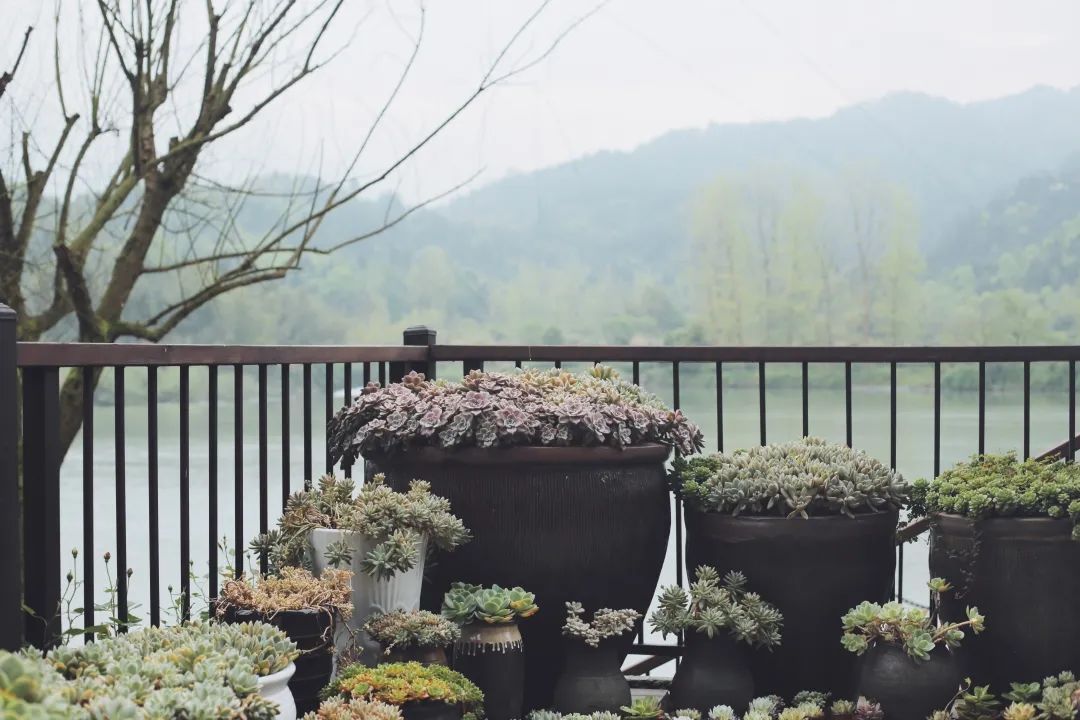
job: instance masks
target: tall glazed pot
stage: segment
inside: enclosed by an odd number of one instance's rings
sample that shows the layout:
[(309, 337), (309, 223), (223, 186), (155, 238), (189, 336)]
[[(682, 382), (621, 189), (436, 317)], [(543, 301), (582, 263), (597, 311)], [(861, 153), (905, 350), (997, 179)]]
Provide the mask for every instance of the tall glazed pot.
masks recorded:
[[(627, 448), (520, 447), (485, 450), (472, 447), (450, 452), (428, 447), (391, 456), (369, 457), (369, 472), (384, 472), (391, 487), (402, 491), (414, 477), (431, 482), (432, 492), (450, 499), (453, 511), (472, 532), (474, 540), (434, 561), (425, 582), (423, 606), (436, 610), (453, 581), (462, 581), (482, 585), (523, 586), (535, 593), (540, 612), (520, 628), (526, 645), (525, 710), (550, 707), (554, 684), (564, 662), (565, 650), (560, 636), (567, 601), (577, 600), (587, 607), (633, 608), (644, 614), (652, 599), (666, 552), (670, 523), (670, 503), (663, 466), (670, 450), (661, 444)], [(620, 638), (624, 656), (633, 637)]]
[(522, 717), (524, 672), (524, 652), (521, 634), (517, 622), (490, 624), (468, 624), (462, 630), (462, 637), (454, 644), (453, 657), (453, 668), (477, 685), (484, 694), (485, 717), (489, 720), (515, 720)]
[(991, 518), (976, 522), (957, 515), (940, 514), (933, 517), (930, 538), (930, 575), (944, 577), (954, 584), (957, 592), (942, 597), (942, 611), (945, 618), (963, 617), (966, 606), (976, 606), (988, 618), (984, 633), (964, 638), (964, 646), (974, 665), (972, 671), (999, 691), (1008, 689), (1012, 681), (1034, 681), (1068, 668), (1080, 668), (1080, 614), (1077, 610), (1080, 594), (1080, 543), (1071, 539), (1072, 526), (1070, 520), (1045, 518)]
[(698, 512), (686, 509), (686, 555), (688, 569), (710, 564), (722, 575), (735, 569), (751, 575), (751, 589), (771, 601), (784, 616), (782, 644), (770, 652), (755, 652), (751, 659), (756, 695), (776, 694), (787, 698), (806, 688), (828, 690), (839, 696), (850, 696), (854, 657), (839, 644), (839, 619), (848, 609), (865, 600), (879, 602), (887, 600), (893, 584), (896, 560), (895, 538), (898, 510), (854, 516), (813, 516), (809, 518), (757, 517)]

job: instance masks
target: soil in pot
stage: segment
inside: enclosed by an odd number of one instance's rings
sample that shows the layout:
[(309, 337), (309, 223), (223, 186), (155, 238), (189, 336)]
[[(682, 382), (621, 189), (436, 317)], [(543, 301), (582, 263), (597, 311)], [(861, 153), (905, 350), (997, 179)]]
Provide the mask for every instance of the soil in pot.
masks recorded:
[(552, 708), (561, 713), (580, 713), (585, 714), (604, 711), (620, 714), (620, 707), (629, 705), (631, 700), (630, 686), (621, 670), (621, 665), (626, 653), (618, 638), (603, 640), (594, 648), (577, 639), (566, 639), (565, 664), (555, 686)]
[(222, 618), (222, 621), (235, 623), (261, 621), (279, 628), (296, 644), (301, 653), (294, 662), (295, 670), (288, 683), (297, 711), (301, 715), (316, 709), (320, 703), (319, 693), (329, 683), (333, 669), (332, 616), (325, 612), (309, 610), (301, 611), (284, 611), (268, 616), (248, 611), (229, 609)]
[(462, 629), (462, 638), (454, 645), (453, 668), (468, 678), (484, 692), (485, 717), (489, 720), (511, 720), (522, 717), (525, 667), (525, 657), (521, 635), (516, 622), (491, 625), (469, 624)]
[(726, 705), (734, 709), (737, 715), (741, 715), (755, 695), (753, 677), (749, 667), (749, 648), (736, 642), (729, 634), (723, 633), (711, 638), (702, 633), (690, 631), (686, 633), (683, 657), (674, 676), (666, 705), (671, 710), (686, 708), (696, 709), (706, 718), (710, 709), (718, 705)]
[[(526, 645), (525, 710), (551, 707), (552, 691), (564, 658), (561, 631), (566, 601), (577, 600), (587, 607), (631, 608), (646, 613), (664, 561), (670, 526), (670, 499), (666, 485), (664, 463), (670, 451), (664, 445), (621, 449), (605, 448), (530, 447), (483, 450), (472, 448), (449, 452), (426, 448), (388, 457), (369, 459), (368, 472), (384, 472), (391, 487), (402, 491), (414, 477), (430, 481), (434, 493), (450, 499), (453, 511), (473, 533), (473, 540), (451, 553), (439, 554), (425, 581), (423, 607), (435, 611), (454, 580), (483, 585), (522, 586), (535, 593), (540, 612), (520, 628)], [(628, 651), (633, 637), (623, 637), (622, 651)]]
[(428, 701), (417, 701), (406, 703), (400, 707), (404, 720), (460, 720), (462, 712), (460, 707), (448, 703)]
[(930, 543), (930, 573), (950, 580), (957, 589), (943, 598), (942, 611), (944, 618), (964, 617), (965, 606), (974, 605), (987, 617), (985, 632), (965, 638), (963, 646), (972, 660), (974, 677), (1000, 691), (1008, 690), (1011, 682), (1038, 680), (1066, 668), (1080, 668), (1080, 612), (1076, 611), (1080, 596), (1080, 543), (1071, 539), (1071, 521), (1046, 518), (991, 518), (974, 523), (965, 517), (938, 514), (933, 520)]
[(882, 643), (872, 647), (857, 659), (855, 695), (877, 699), (889, 720), (926, 720), (934, 710), (944, 708), (958, 691), (964, 676), (956, 655), (945, 648), (940, 646), (931, 652), (930, 659), (925, 661), (913, 659), (900, 646)]
[(722, 575), (732, 570), (747, 572), (752, 579), (750, 589), (769, 599), (784, 616), (782, 644), (770, 652), (753, 653), (751, 663), (757, 695), (776, 694), (787, 698), (807, 688), (829, 691), (839, 697), (850, 697), (855, 656), (842, 648), (839, 641), (839, 619), (850, 608), (863, 601), (886, 602), (892, 587), (896, 563), (895, 534), (899, 514), (895, 511), (862, 515), (801, 518), (733, 516), (716, 513), (701, 513), (688, 509), (685, 516), (687, 532), (686, 553), (688, 569), (710, 564)]

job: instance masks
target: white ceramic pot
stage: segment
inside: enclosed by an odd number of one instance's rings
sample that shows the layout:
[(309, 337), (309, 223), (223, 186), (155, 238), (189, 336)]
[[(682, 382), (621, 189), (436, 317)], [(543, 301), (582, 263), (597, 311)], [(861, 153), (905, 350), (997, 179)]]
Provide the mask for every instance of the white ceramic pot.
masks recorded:
[(359, 630), (367, 620), (375, 612), (388, 612), (396, 610), (417, 610), (419, 606), (427, 547), (426, 537), (418, 541), (418, 561), (411, 570), (397, 574), (389, 579), (377, 579), (364, 572), (360, 566), (364, 558), (377, 544), (362, 534), (335, 529), (316, 528), (312, 532), (311, 541), (315, 571), (318, 575), (329, 566), (325, 554), (328, 546), (343, 539), (348, 542), (352, 550), (352, 593), (353, 613), (348, 622), (349, 631), (335, 632), (335, 643), (340, 651), (348, 644), (351, 635), (355, 635), (365, 651), (363, 661), (378, 657), (378, 645)]
[(291, 662), (286, 668), (271, 675), (258, 678), (259, 694), (263, 697), (274, 702), (278, 705), (277, 720), (296, 720), (297, 716), (296, 706), (291, 692), (287, 686), (295, 671), (295, 665)]

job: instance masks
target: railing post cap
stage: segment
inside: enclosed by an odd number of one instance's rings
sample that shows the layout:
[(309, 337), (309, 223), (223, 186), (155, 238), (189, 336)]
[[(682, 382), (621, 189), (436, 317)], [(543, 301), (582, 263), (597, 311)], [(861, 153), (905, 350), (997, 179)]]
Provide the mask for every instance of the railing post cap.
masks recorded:
[(436, 330), (423, 325), (407, 327), (403, 332), (404, 344), (409, 345), (425, 345), (434, 344), (437, 334)]
[(17, 315), (15, 311), (10, 307), (4, 303), (0, 302), (0, 318), (5, 320), (10, 319), (15, 319)]

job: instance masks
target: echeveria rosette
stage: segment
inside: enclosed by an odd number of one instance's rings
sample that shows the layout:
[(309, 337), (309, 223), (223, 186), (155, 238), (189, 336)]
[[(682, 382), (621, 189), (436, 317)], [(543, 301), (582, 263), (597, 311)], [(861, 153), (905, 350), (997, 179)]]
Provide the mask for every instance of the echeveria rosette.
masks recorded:
[(1072, 539), (1080, 541), (1080, 468), (1076, 464), (1054, 459), (1020, 461), (1015, 452), (999, 455), (977, 455), (945, 471), (935, 481), (917, 480), (913, 487), (911, 511), (912, 517), (937, 513), (956, 514), (976, 520), (998, 517), (1046, 517), (1072, 520)]
[(637, 385), (620, 380), (611, 369), (598, 366), (589, 372), (577, 375), (559, 370), (542, 371), (530, 369), (511, 374), (473, 371), (460, 382), (427, 381), (422, 374), (410, 373), (402, 382), (381, 388), (377, 383), (368, 384), (352, 404), (338, 412), (328, 425), (328, 446), (332, 462), (354, 462), (361, 454), (386, 454), (419, 447), (459, 448), (466, 447), (488, 448), (522, 446), (607, 446), (620, 448), (651, 443), (669, 445), (685, 456), (698, 452), (705, 446), (701, 431), (678, 410), (671, 410)]
[(848, 516), (893, 510), (904, 507), (911, 489), (902, 476), (865, 452), (816, 438), (809, 437), (790, 442), (773, 444), (690, 458), (675, 458), (670, 479), (675, 491), (695, 510), (735, 515), (803, 517), (842, 514)]

